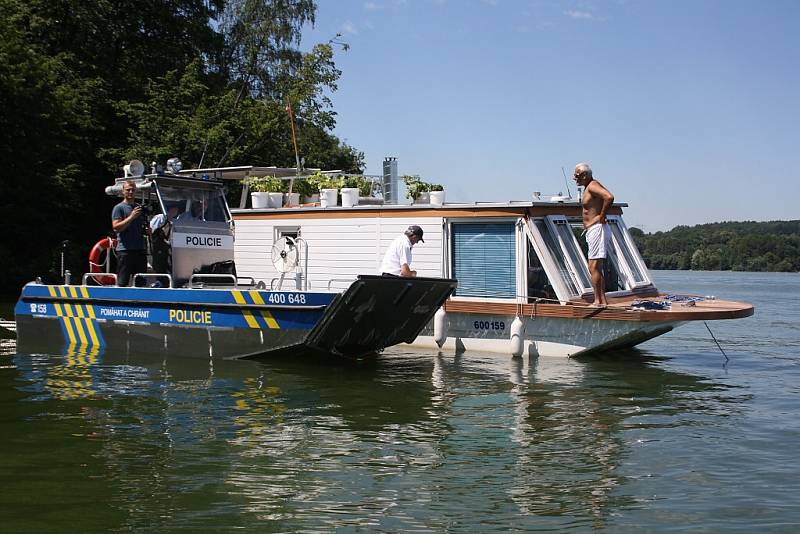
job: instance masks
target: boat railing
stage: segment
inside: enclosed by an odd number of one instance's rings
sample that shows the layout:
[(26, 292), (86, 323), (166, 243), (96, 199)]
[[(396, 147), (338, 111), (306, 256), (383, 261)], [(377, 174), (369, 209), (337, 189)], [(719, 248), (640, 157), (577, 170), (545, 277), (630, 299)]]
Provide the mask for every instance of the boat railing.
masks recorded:
[(327, 290), (330, 291), (333, 283), (344, 283), (349, 285), (350, 284), (354, 281), (354, 278), (345, 279), (339, 278), (337, 279), (330, 279), (328, 282), (327, 286)]
[[(190, 277), (188, 286), (192, 288), (199, 287), (204, 287), (207, 285), (219, 286), (228, 285), (234, 287), (239, 287), (240, 285), (249, 286), (255, 286), (255, 279), (251, 277), (242, 277), (240, 278), (232, 274), (194, 274)], [(247, 283), (240, 283), (239, 280), (247, 280)]]
[(139, 280), (143, 280), (145, 281), (155, 279), (157, 282), (161, 279), (166, 280), (167, 285), (165, 286), (162, 285), (158, 286), (149, 286), (152, 287), (173, 287), (172, 277), (170, 274), (164, 273), (138, 273), (133, 276), (134, 287), (138, 285), (135, 283)]

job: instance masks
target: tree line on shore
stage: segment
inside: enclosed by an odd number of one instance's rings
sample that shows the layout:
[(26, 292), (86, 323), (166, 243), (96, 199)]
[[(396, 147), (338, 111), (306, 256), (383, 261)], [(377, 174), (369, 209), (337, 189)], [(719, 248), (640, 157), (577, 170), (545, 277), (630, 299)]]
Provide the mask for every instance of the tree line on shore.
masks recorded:
[(649, 269), (682, 270), (713, 270), (795, 272), (800, 271), (800, 220), (761, 222), (722, 222), (690, 226), (678, 226), (667, 232), (645, 233), (635, 227), (630, 230)]
[(333, 168), (355, 173), (363, 171), (363, 154), (331, 134), (336, 118), (330, 97), (341, 74), (333, 58), (348, 47), (337, 36), (313, 46), (301, 46), (301, 32), (315, 21), (316, 5), (313, 0), (179, 0), (167, 2), (143, 2), (136, 0), (57, 2), (50, 0), (0, 0), (0, 141), (0, 208), (8, 225), (0, 238), (0, 254), (5, 259), (0, 274), (0, 294), (16, 295), (21, 284), (38, 275), (53, 281), (60, 272), (61, 242), (68, 240), (66, 266), (76, 272), (88, 268), (87, 254), (92, 245), (110, 229), (110, 208), (119, 200), (104, 195), (104, 188), (121, 174), (121, 167), (131, 159), (164, 164), (169, 157), (180, 157), (186, 168), (241, 165), (296, 165), (287, 106), (290, 102), (296, 118), (297, 140), (307, 167)]

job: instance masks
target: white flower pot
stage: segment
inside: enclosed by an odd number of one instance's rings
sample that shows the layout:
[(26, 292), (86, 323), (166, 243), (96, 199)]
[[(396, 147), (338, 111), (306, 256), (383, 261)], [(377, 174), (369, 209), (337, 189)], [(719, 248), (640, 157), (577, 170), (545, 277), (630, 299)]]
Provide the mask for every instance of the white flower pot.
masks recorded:
[(430, 204), (430, 193), (428, 192), (419, 193), (419, 194), (414, 200), (414, 204)]
[(442, 206), (445, 200), (445, 190), (439, 191), (432, 191), (429, 193), (430, 199), (430, 204), (436, 206)]
[(281, 208), (283, 203), (283, 193), (279, 192), (268, 192), (269, 198), (269, 208)]
[(350, 207), (358, 205), (359, 199), (359, 188), (342, 188), (341, 192), (342, 200), (342, 207)]
[(320, 203), (322, 208), (330, 207), (334, 207), (338, 205), (338, 189), (320, 189)]
[(286, 193), (285, 203), (284, 201), (285, 206), (295, 207), (299, 206), (299, 197), (300, 197), (299, 193), (293, 193)]
[(251, 192), (251, 198), (252, 208), (257, 209), (261, 209), (269, 207), (269, 193), (265, 192)]

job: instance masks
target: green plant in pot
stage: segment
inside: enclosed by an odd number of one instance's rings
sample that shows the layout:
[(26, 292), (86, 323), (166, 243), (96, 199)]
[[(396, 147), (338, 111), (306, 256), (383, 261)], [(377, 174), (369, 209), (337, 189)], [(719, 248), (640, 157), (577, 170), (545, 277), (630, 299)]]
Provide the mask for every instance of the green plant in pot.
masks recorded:
[(308, 177), (305, 177), (294, 180), (292, 191), (299, 194), (301, 199), (304, 199), (312, 196), (318, 193), (318, 186), (308, 180)]
[(358, 188), (360, 197), (368, 197), (372, 195), (372, 181), (368, 180), (361, 175), (351, 175), (345, 177), (343, 181), (343, 188)]
[(339, 177), (326, 175), (320, 172), (318, 172), (305, 179), (318, 191), (325, 189), (338, 189), (342, 187), (342, 179)]
[(253, 177), (243, 180), (243, 184), (247, 185), (251, 193), (252, 192), (282, 192), (284, 187), (282, 179), (272, 176), (263, 176), (261, 177)]
[(413, 176), (408, 175), (401, 177), (406, 186), (406, 197), (412, 200), (418, 199), (422, 193), (428, 193), (431, 189), (431, 184), (422, 180), (419, 176), (415, 175)]

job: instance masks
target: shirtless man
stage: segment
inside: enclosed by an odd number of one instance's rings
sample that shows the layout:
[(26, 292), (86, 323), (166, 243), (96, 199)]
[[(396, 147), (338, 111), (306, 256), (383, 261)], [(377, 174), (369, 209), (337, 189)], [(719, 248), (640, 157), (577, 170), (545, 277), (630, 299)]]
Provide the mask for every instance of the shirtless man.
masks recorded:
[(592, 171), (589, 165), (585, 163), (580, 163), (575, 167), (574, 178), (578, 186), (584, 187), (581, 200), (583, 223), (588, 245), (588, 265), (594, 292), (593, 306), (603, 307), (608, 305), (605, 293), (605, 282), (603, 272), (603, 262), (610, 247), (611, 231), (606, 221), (606, 215), (614, 200), (614, 195), (600, 183), (592, 178)]

